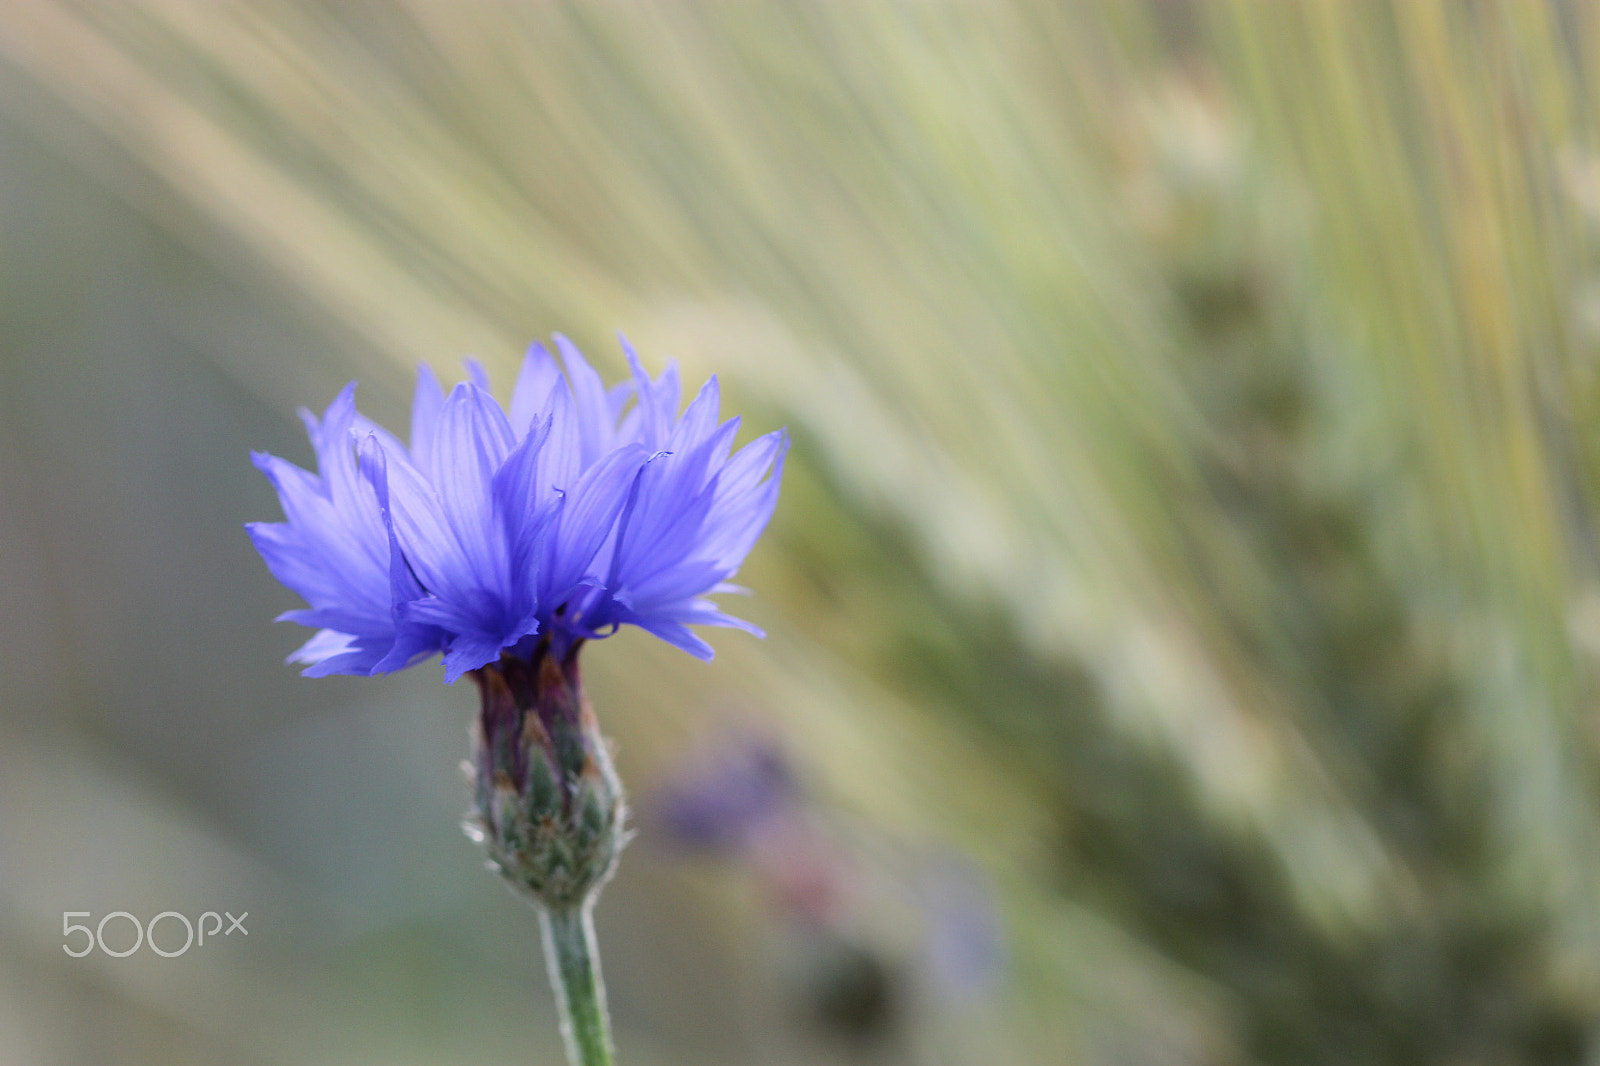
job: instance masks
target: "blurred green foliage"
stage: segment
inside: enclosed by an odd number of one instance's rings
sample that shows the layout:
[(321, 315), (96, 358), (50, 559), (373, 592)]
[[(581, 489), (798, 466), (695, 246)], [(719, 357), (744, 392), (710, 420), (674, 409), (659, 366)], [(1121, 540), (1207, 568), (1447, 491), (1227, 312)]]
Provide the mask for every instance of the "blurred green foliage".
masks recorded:
[[(1600, 13), (1581, 3), (1118, 2), (473, 4), (38, 0), (0, 12), (6, 137), (91, 176), (144, 227), (278, 317), (242, 339), (203, 292), (140, 281), (194, 328), (217, 395), (274, 438), (234, 441), (294, 455), (286, 413), (356, 375), (373, 410), (398, 414), (411, 366), (476, 353), (505, 382), (525, 340), (560, 328), (617, 373), (611, 331), (726, 380), (753, 428), (788, 422), (798, 442), (778, 519), (745, 573), (766, 643), (722, 637), (711, 669), (625, 636), (590, 655), (596, 699), (629, 779), (642, 785), (733, 704), (785, 742), (864, 880), (858, 935), (899, 982), (897, 1030), (868, 1042), (808, 1036), (783, 1006), (785, 935), (731, 873), (697, 870), (638, 845), (600, 918), (625, 1062), (1583, 1063), (1594, 1058), (1600, 1009), (1600, 823), (1596, 822), (1600, 357)], [(192, 733), (242, 759), (276, 731), (296, 688), (232, 666), (248, 723), (220, 732), (198, 713), (123, 719), (79, 691), (64, 722), (23, 715), (24, 689), (3, 696), (19, 767), (70, 737), (90, 738), (88, 764), (138, 769), (249, 855), (318, 887), (283, 895), (377, 912), (333, 958), (284, 950), (283, 974), (315, 973), (357, 1006), (261, 1004), (260, 1018), (315, 1014), (300, 1036), (261, 1042), (250, 1010), (191, 1026), (270, 1061), (450, 1061), (510, 1053), (533, 1020), (491, 1009), (534, 977), (460, 961), (452, 940), (518, 936), (481, 928), (477, 888), (437, 887), (437, 909), (385, 911), (387, 858), (302, 868), (307, 839), (327, 847), (394, 813), (381, 805), (306, 830), (292, 807), (161, 753)], [(910, 973), (905, 900), (926, 850), (957, 849), (992, 879), (1008, 927), (1010, 978), (983, 1003), (942, 1010)], [(51, 370), (50, 322), (16, 252), (7, 256), (6, 467), (20, 484), (52, 481), (48, 440), (111, 431), (82, 424)], [(272, 591), (224, 528), (269, 506), (264, 487), (219, 525), (210, 607), (170, 610), (177, 633), (227, 616), (229, 660), (273, 659)], [(50, 971), (37, 1001), (87, 996), (54, 956), (52, 878), (39, 873), (0, 915), (10, 974)], [(62, 543), (76, 490), (61, 488), (6, 567), (42, 566), (56, 578), (10, 594), (31, 610), (117, 534), (117, 515)], [(44, 794), (11, 784), (5, 863), (40, 864)], [(426, 685), (391, 680), (319, 700), (414, 705), (416, 723), (465, 714)], [(380, 1037), (404, 996), (436, 992), (432, 1044)], [(202, 495), (159, 458), (139, 477), (181, 517)], [(95, 992), (172, 1013), (175, 1001), (106, 969)], [(450, 724), (405, 744), (415, 760), (453, 761)], [(75, 366), (117, 381), (118, 342), (106, 338)], [(242, 463), (194, 473), (238, 499), (249, 474)], [(86, 636), (70, 617), (53, 632), (63, 662)], [(149, 400), (127, 418), (155, 427), (170, 401)], [(12, 194), (13, 229), (48, 196)], [(139, 625), (131, 592), (115, 617)]]

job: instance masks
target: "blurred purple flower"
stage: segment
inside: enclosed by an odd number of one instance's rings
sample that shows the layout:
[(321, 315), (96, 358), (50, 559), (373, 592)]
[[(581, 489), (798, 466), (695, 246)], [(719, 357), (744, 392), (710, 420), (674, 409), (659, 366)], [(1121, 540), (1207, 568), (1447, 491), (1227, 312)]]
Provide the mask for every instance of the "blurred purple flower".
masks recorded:
[(751, 845), (753, 836), (772, 823), (776, 817), (792, 809), (798, 795), (790, 765), (777, 745), (762, 739), (746, 739), (730, 745), (695, 767), (687, 768), (656, 792), (652, 806), (660, 823), (674, 840), (688, 847), (729, 853)]
[(310, 675), (384, 673), (443, 652), (446, 684), (509, 655), (526, 661), (549, 652), (562, 662), (579, 644), (632, 623), (706, 660), (712, 649), (686, 627), (697, 623), (760, 630), (721, 611), (706, 595), (738, 589), (727, 584), (763, 530), (775, 506), (788, 436), (779, 429), (729, 455), (739, 419), (719, 422), (719, 388), (713, 376), (680, 416), (676, 367), (652, 381), (624, 340), (633, 378), (608, 390), (575, 347), (558, 334), (562, 365), (538, 342), (528, 349), (507, 412), (491, 396), (483, 368), (469, 363), (470, 378), (445, 395), (428, 367), (419, 367), (409, 447), (355, 411), (352, 382), (319, 419), (302, 412), (319, 464), (316, 475), (262, 452), (253, 459), (278, 492), (286, 522), (249, 524), (248, 531), (274, 577), (306, 599), (307, 607), (280, 616), (320, 631), (290, 657)]

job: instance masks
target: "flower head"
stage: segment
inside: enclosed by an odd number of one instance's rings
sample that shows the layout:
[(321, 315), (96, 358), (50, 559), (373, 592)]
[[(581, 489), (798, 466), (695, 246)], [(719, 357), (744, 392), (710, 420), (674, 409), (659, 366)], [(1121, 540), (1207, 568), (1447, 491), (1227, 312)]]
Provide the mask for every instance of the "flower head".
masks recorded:
[(427, 366), (419, 369), (408, 445), (359, 415), (348, 385), (320, 419), (303, 413), (317, 459), (316, 475), (262, 452), (253, 458), (278, 492), (287, 521), (246, 527), (271, 572), (308, 604), (281, 617), (320, 629), (294, 656), (308, 675), (384, 673), (442, 652), (447, 683), (508, 656), (532, 662), (537, 647), (562, 659), (582, 641), (608, 635), (624, 624), (634, 624), (704, 659), (712, 649), (686, 627), (697, 624), (756, 628), (722, 612), (706, 595), (723, 591), (773, 513), (788, 439), (782, 429), (731, 451), (739, 419), (720, 421), (718, 381), (712, 377), (680, 415), (678, 374), (672, 365), (653, 381), (624, 340), (633, 377), (609, 390), (572, 344), (557, 335), (561, 363), (539, 342), (527, 350), (508, 410), (495, 401), (480, 366), (446, 395)]

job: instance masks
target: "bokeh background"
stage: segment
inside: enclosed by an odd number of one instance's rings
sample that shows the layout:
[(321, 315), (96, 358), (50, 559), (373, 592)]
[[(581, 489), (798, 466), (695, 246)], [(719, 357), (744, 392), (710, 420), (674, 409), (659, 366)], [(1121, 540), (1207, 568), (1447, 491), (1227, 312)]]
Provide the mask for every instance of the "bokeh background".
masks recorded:
[[(1586, 3), (1099, 0), (860, 3), (21, 1), (0, 6), (0, 1063), (19, 1064), (559, 1063), (561, 1054), (531, 913), (487, 873), (457, 824), (469, 798), (457, 772), (476, 695), (426, 667), (383, 679), (302, 680), (281, 660), (305, 635), (269, 620), (296, 602), (268, 577), (239, 526), (279, 515), (250, 448), (311, 462), (295, 409), (322, 407), (353, 377), (364, 411), (398, 429), (418, 361), (454, 380), (471, 354), (507, 389), (525, 343), (562, 330), (614, 380), (622, 329), (657, 369), (670, 354), (695, 382), (717, 371), (751, 435), (787, 423), (796, 439), (776, 520), (741, 576), (767, 640), (713, 631), (713, 665), (628, 633), (586, 654), (592, 694), (636, 797), (640, 832), (597, 914), (623, 1064), (1483, 1064), (1600, 1062), (1600, 240), (1600, 10)], [(248, 911), (247, 930), (172, 958), (64, 955), (61, 913)]]

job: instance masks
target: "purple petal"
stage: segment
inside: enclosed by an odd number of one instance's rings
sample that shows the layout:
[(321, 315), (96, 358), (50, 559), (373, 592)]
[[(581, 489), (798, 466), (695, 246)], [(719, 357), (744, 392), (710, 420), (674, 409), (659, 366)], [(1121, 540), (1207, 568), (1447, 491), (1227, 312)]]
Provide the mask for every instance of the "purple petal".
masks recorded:
[(776, 460), (781, 460), (788, 450), (789, 438), (786, 430), (780, 429), (750, 442), (733, 455), (719, 473), (718, 484), (718, 497), (738, 497), (754, 488)]
[(540, 454), (549, 438), (552, 426), (551, 420), (543, 419), (538, 421), (522, 439), (494, 476), (492, 486), (494, 502), (506, 538), (509, 570), (513, 581), (524, 580), (536, 560), (535, 547), (562, 502), (562, 495), (540, 477)]
[(383, 658), (372, 667), (371, 673), (375, 675), (393, 672), (407, 668), (443, 650), (448, 636), (443, 630), (436, 627), (416, 625), (407, 625), (398, 630), (394, 642)]
[(563, 384), (552, 390), (545, 410), (539, 417), (550, 422), (549, 436), (537, 456), (539, 484), (560, 491), (565, 491), (574, 485), (583, 469), (582, 444), (577, 412), (570, 392)]
[(525, 435), (534, 419), (545, 407), (552, 389), (562, 382), (561, 373), (552, 354), (542, 343), (534, 341), (526, 351), (512, 395), (510, 414), (510, 423), (517, 436)]
[(463, 362), (468, 374), (468, 379), (473, 385), (482, 390), (485, 394), (492, 395), (492, 385), (488, 374), (480, 361), (472, 357), (463, 358)]
[(320, 677), (338, 674), (365, 676), (370, 674), (373, 666), (382, 654), (387, 641), (376, 642), (325, 629), (317, 634), (293, 653), (286, 661), (310, 664), (301, 672), (304, 677)]
[(497, 660), (500, 656), (503, 645), (498, 640), (457, 635), (442, 659), (445, 670), (444, 684), (451, 685), (464, 673), (479, 668)]
[(357, 472), (351, 431), (356, 417), (354, 402), (355, 382), (349, 382), (329, 406), (313, 436), (313, 442), (318, 458), (319, 472), (327, 487), (329, 498), (339, 507), (355, 504), (362, 496), (362, 486)]
[[(706, 382), (671, 432), (665, 447), (675, 452), (686, 450), (707, 437), (717, 425), (720, 402), (720, 390), (717, 377), (713, 375)], [(738, 420), (730, 420), (736, 431)]]
[(578, 433), (581, 447), (582, 465), (589, 466), (596, 462), (613, 444), (614, 428), (603, 382), (572, 342), (562, 334), (556, 334), (554, 338), (565, 368), (577, 414)]
[(657, 605), (673, 605), (707, 593), (727, 575), (726, 567), (717, 559), (677, 560), (661, 567), (653, 574), (641, 579), (629, 581), (624, 588), (635, 608), (643, 612)]
[(420, 364), (417, 371), (417, 381), (413, 399), (411, 418), (410, 453), (413, 458), (427, 474), (434, 450), (434, 442), (439, 413), (444, 403), (444, 397), (437, 378), (427, 364)]
[(493, 479), (516, 440), (501, 409), (483, 389), (464, 383), (454, 387), (441, 411), (434, 455), (435, 475), (433, 481), (443, 513), (481, 589), (505, 588), (509, 579), (505, 539), (494, 518)]
[(457, 601), (430, 595), (398, 605), (398, 614), (408, 624), (436, 627), (450, 633), (479, 629), (477, 616)]
[(724, 613), (712, 601), (698, 599), (691, 602), (687, 609), (675, 615), (675, 620), (687, 625), (705, 625), (739, 629), (764, 640), (766, 633), (759, 627), (743, 619)]
[(374, 502), (367, 493), (330, 500), (324, 483), (294, 465), (272, 456), (257, 452), (254, 462), (276, 489), (288, 523), (248, 526), (255, 544), (275, 576), (316, 606), (339, 600), (373, 609), (383, 597), (373, 582), (381, 553), (375, 539), (382, 534)]
[(754, 461), (760, 461), (769, 450), (753, 451), (758, 441), (746, 446), (719, 474), (715, 490), (717, 501), (706, 521), (702, 551), (722, 562), (730, 574), (736, 570), (766, 527), (776, 507), (788, 445), (787, 432), (772, 434), (776, 452), (769, 476), (763, 481), (754, 481), (766, 468), (753, 465), (735, 467), (740, 459), (750, 452)]
[(607, 392), (607, 406), (610, 417), (613, 423), (620, 417), (629, 400), (635, 395), (635, 384), (630, 380), (625, 380), (613, 386)]
[(636, 352), (625, 338), (621, 339), (631, 371), (638, 399), (636, 433), (635, 439), (653, 451), (665, 449), (674, 411), (662, 411), (651, 381)]
[(686, 491), (685, 478), (692, 475), (698, 464), (697, 455), (666, 454), (656, 457), (641, 472), (634, 504), (624, 521), (620, 521), (609, 584), (613, 588), (625, 587), (648, 578), (664, 568), (695, 554), (697, 534), (713, 502), (712, 493)]
[(647, 455), (642, 445), (630, 444), (618, 449), (587, 470), (568, 494), (551, 544), (548, 562), (540, 577), (540, 602), (551, 610), (560, 605), (580, 582), (613, 528)]
[(306, 546), (303, 536), (288, 523), (250, 523), (245, 527), (255, 547), (275, 579), (310, 603), (327, 603), (341, 598), (344, 590), (342, 582), (326, 571), (326, 555)]
[(387, 453), (385, 476), (393, 532), (405, 559), (424, 589), (436, 594), (447, 594), (472, 585), (470, 566), (444, 516), (440, 502), (431, 485), (406, 457)]
[(681, 649), (702, 660), (709, 661), (714, 658), (714, 651), (711, 646), (684, 626), (678, 623), (661, 619), (634, 615), (623, 619), (642, 628), (670, 644)]
[(287, 611), (276, 617), (274, 621), (287, 621), (311, 628), (319, 628), (333, 630), (355, 637), (382, 639), (387, 642), (393, 639), (394, 627), (391, 617), (378, 616), (338, 606), (330, 606)]

